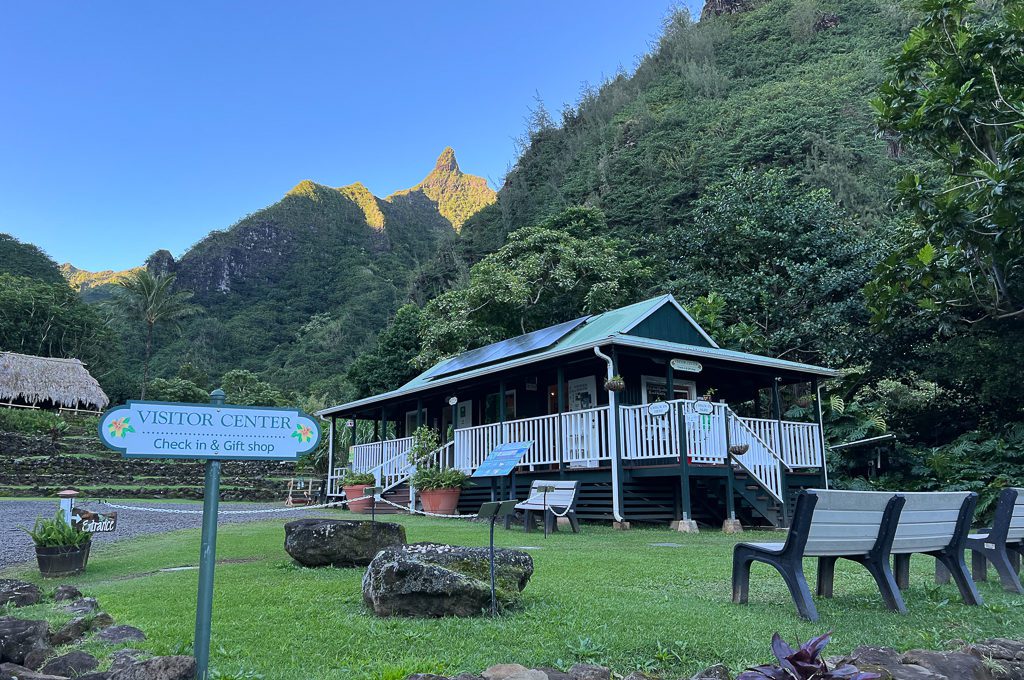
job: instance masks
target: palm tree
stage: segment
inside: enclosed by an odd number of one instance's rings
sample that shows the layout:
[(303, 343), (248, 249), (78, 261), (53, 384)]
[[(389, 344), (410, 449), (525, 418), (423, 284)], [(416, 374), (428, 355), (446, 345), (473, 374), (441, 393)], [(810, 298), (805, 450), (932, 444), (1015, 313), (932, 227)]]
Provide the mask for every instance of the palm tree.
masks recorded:
[(145, 393), (148, 382), (154, 329), (157, 324), (164, 322), (174, 324), (194, 311), (195, 307), (188, 303), (191, 293), (172, 290), (176, 275), (166, 273), (154, 275), (145, 269), (140, 269), (117, 283), (122, 287), (117, 290), (117, 299), (125, 305), (121, 308), (146, 324), (146, 333), (143, 376), (141, 398), (145, 399)]

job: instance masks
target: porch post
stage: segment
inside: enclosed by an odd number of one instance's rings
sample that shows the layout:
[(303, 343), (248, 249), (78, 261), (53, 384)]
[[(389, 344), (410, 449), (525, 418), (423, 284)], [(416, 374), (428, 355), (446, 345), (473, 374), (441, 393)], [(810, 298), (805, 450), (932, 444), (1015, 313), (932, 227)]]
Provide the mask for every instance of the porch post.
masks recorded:
[(336, 426), (336, 417), (331, 414), (329, 424), (328, 454), (327, 475), (327, 487), (326, 491), (328, 498), (334, 493), (334, 481), (333, 477), (334, 471), (334, 445)]
[(556, 389), (557, 391), (557, 412), (559, 416), (557, 420), (557, 435), (558, 439), (556, 445), (559, 474), (560, 478), (565, 478), (564, 447), (563, 420), (562, 416), (565, 410), (564, 368), (560, 365), (557, 369)]
[(742, 526), (736, 517), (735, 506), (735, 468), (733, 458), (730, 452), (731, 444), (731, 424), (729, 419), (733, 416), (730, 409), (726, 408), (724, 413), (725, 425), (726, 464), (727, 468), (726, 493), (727, 517), (722, 526), (723, 533), (742, 533)]
[(821, 460), (820, 477), (823, 488), (828, 488), (827, 464), (827, 449), (824, 435), (823, 416), (823, 411), (821, 403), (821, 387), (819, 383), (819, 379), (815, 376), (812, 380), (812, 388), (814, 392), (814, 399), (816, 415), (816, 421), (819, 426), (819, 437), (821, 448)]
[(384, 416), (384, 407), (382, 406), (379, 412), (379, 415), (375, 416), (374, 421), (374, 425), (373, 432), (372, 441), (383, 441), (383, 438), (380, 436), (381, 426)]
[(685, 415), (685, 408), (680, 403), (677, 410), (680, 435), (679, 441), (680, 469), (680, 491), (681, 517), (676, 529), (681, 532), (696, 533), (698, 529), (695, 521), (692, 520), (692, 514), (690, 488), (690, 473), (688, 457)]
[(505, 397), (506, 388), (504, 379), (499, 382), (498, 409), (498, 415), (499, 421), (502, 425), (501, 430), (501, 442), (505, 443), (507, 438), (506, 435), (506, 430), (504, 426), (507, 417)]
[(670, 361), (667, 363), (666, 374), (666, 395), (665, 400), (666, 402), (674, 400), (674, 370)]
[[(773, 381), (772, 386), (772, 404), (773, 416), (776, 421), (776, 440), (780, 449), (777, 453), (784, 458), (782, 450), (783, 446), (781, 422), (782, 422), (781, 401), (781, 396), (779, 387), (780, 377), (776, 376)], [(782, 508), (783, 523), (785, 527), (789, 527), (789, 495), (787, 475), (785, 466), (780, 467), (780, 480), (781, 494), (783, 499)]]

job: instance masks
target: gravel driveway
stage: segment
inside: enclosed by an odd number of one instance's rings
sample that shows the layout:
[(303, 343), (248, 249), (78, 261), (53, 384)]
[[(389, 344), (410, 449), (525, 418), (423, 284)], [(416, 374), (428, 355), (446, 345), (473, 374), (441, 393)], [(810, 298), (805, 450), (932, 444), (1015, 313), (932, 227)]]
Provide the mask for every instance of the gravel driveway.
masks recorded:
[[(0, 500), (0, 570), (22, 562), (33, 561), (35, 556), (31, 538), (20, 528), (31, 527), (38, 516), (52, 517), (57, 509), (57, 501), (10, 500)], [(94, 540), (98, 543), (123, 540), (142, 535), (192, 528), (200, 528), (201, 524), (201, 514), (177, 514), (118, 509), (118, 524), (115, 532), (94, 535)], [(276, 519), (284, 521), (315, 514), (316, 511), (297, 510), (290, 512), (235, 515), (231, 514), (220, 514), (219, 519), (220, 524)], [(145, 507), (190, 510), (202, 510), (202, 502), (160, 503), (125, 501), (112, 501), (118, 504)], [(221, 504), (220, 510), (234, 510), (282, 508), (282, 503)], [(78, 503), (79, 507), (101, 512), (110, 509), (98, 504)]]

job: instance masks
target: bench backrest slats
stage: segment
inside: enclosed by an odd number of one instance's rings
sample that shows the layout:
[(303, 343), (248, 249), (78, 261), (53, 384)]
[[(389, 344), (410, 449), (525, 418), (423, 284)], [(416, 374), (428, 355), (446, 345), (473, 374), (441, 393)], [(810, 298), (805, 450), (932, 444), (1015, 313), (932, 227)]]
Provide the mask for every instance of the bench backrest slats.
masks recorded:
[(866, 555), (874, 547), (878, 538), (885, 509), (894, 494), (889, 492), (826, 490), (815, 489), (818, 500), (813, 512), (804, 554), (810, 556)]
[(957, 536), (958, 523), (964, 503), (971, 496), (971, 492), (911, 492), (902, 494), (907, 500), (901, 515), (892, 549), (892, 553), (903, 554), (917, 552), (930, 552), (946, 549)]
[(1007, 542), (1016, 542), (1024, 540), (1024, 488), (1012, 488), (1003, 491), (1008, 495), (1012, 495), (1012, 492), (1016, 492), (1016, 496), (1011, 517), (1009, 523), (1007, 534)]
[[(548, 507), (562, 508), (569, 507), (574, 504), (579, 482), (563, 480), (534, 480), (531, 485), (529, 498), (515, 507), (522, 509), (544, 509), (545, 500)], [(555, 491), (550, 491), (545, 494), (538, 489), (545, 486), (554, 487)]]

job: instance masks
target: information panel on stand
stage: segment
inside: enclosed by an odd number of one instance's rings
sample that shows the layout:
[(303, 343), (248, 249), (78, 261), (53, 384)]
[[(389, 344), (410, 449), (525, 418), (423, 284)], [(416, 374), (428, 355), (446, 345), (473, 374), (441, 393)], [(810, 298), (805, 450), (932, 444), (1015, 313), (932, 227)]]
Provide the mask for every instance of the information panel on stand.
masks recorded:
[(499, 477), (508, 476), (520, 462), (524, 454), (532, 447), (534, 442), (530, 441), (505, 443), (495, 447), (477, 469), (473, 472), (472, 477)]

